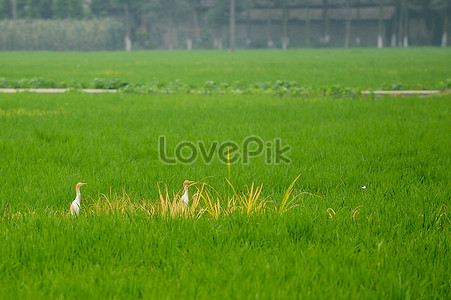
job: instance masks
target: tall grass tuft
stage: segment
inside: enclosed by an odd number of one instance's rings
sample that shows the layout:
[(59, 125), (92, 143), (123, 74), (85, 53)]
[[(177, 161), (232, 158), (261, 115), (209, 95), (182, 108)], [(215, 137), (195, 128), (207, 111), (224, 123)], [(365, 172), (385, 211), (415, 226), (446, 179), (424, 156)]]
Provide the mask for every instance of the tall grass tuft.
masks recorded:
[[(95, 198), (89, 195), (83, 200), (80, 216), (141, 216), (150, 218), (159, 217), (170, 219), (198, 219), (202, 218), (213, 219), (235, 215), (249, 217), (270, 212), (275, 213), (282, 213), (296, 206), (296, 200), (299, 195), (290, 198), (295, 180), (290, 186), (281, 201), (282, 205), (276, 206), (277, 201), (269, 200), (269, 196), (262, 196), (263, 184), (257, 186), (254, 181), (249, 185), (244, 185), (238, 191), (226, 177), (225, 179), (234, 193), (230, 196), (223, 196), (213, 187), (205, 182), (197, 182), (191, 185), (190, 201), (187, 206), (181, 199), (182, 191), (170, 191), (167, 184), (163, 182), (157, 182), (158, 198), (153, 200), (141, 198), (135, 199), (123, 189), (121, 194), (112, 193), (111, 188), (108, 193), (99, 193)], [(19, 211), (11, 214), (11, 218), (25, 217), (38, 213), (29, 207), (26, 212)], [(50, 212), (54, 215), (66, 217), (71, 217), (68, 207)], [(4, 217), (8, 217), (5, 209)]]
[(294, 207), (295, 203), (294, 202), (296, 198), (292, 197), (291, 198), (292, 191), (293, 193), (294, 186), (296, 182), (300, 177), (303, 174), (299, 174), (293, 181), (288, 188), (285, 193), (277, 209), (279, 212), (283, 213), (290, 209)]

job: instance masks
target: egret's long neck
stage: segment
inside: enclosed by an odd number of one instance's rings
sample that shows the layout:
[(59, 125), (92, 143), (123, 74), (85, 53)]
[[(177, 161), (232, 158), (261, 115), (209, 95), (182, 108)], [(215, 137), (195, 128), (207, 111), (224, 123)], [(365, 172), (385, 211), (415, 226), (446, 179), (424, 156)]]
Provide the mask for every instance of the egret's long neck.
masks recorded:
[(76, 188), (76, 198), (77, 202), (80, 202), (81, 197), (80, 188)]
[(186, 185), (184, 188), (184, 195), (188, 195), (188, 188)]

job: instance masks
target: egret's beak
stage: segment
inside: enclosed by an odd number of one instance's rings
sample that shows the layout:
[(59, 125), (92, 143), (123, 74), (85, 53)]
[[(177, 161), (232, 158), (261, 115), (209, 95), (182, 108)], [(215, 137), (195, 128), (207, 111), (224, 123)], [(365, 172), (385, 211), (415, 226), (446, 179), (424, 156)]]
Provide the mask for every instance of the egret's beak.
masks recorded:
[(81, 183), (80, 186), (87, 185), (87, 183)]

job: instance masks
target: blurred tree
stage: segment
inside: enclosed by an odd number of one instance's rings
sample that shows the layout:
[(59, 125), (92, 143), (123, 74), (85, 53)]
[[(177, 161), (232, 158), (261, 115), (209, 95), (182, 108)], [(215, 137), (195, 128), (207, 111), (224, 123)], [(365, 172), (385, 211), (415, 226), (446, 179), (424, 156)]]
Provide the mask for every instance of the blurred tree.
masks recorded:
[(67, 9), (68, 9), (66, 14), (67, 16), (67, 18), (76, 19), (81, 19), (83, 16), (83, 5), (82, 0), (67, 0)]
[[(415, 18), (425, 26), (426, 32), (432, 33), (431, 30), (437, 31), (438, 23), (439, 16), (432, 10), (430, 6), (431, 2), (430, 0), (411, 0), (409, 4), (409, 8), (414, 18)], [(428, 34), (427, 44), (432, 44), (434, 39), (434, 34)]]
[[(335, 0), (333, 4), (335, 4), (344, 8), (348, 11), (345, 18), (345, 24), (344, 47), (349, 48), (351, 43), (352, 23), (354, 15), (355, 10), (355, 21), (359, 24), (361, 20), (360, 12), (361, 4), (361, 0)], [(358, 31), (355, 31), (355, 37), (356, 35), (355, 44), (360, 47), (360, 40), (361, 42), (360, 36)]]
[[(352, 18), (352, 14), (349, 12), (347, 14), (346, 12), (345, 27), (344, 46), (345, 48), (349, 48), (350, 44), (351, 26)], [(349, 11), (352, 8), (351, 7), (351, 1), (353, 0), (337, 0), (336, 3), (344, 8)]]
[(17, 17), (17, 0), (11, 0), (11, 12), (13, 21), (16, 21)]
[(213, 45), (215, 48), (222, 49), (222, 44), (223, 34), (221, 28), (223, 24), (227, 24), (229, 20), (229, 13), (230, 9), (228, 1), (220, 0), (212, 0), (212, 5), (209, 9), (206, 15), (206, 22), (210, 32), (213, 37)]
[(324, 30), (324, 34), (323, 43), (326, 45), (328, 45), (330, 40), (330, 21), (329, 10), (330, 2), (334, 0), (323, 0), (323, 18)]
[(429, 7), (435, 12), (436, 12), (442, 17), (443, 21), (441, 39), (441, 43), (440, 43), (442, 47), (446, 47), (448, 44), (448, 36), (450, 29), (449, 19), (451, 18), (451, 1), (449, 0), (430, 0), (430, 2)]
[(393, 22), (392, 37), (392, 46), (395, 47), (397, 42), (398, 46), (403, 47), (408, 47), (408, 5), (407, 0), (393, 0), (394, 4), (396, 8), (395, 14)]
[(66, 0), (53, 0), (53, 4), (52, 8), (54, 13), (54, 18), (61, 19), (67, 18), (68, 14), (69, 2)]
[[(354, 0), (354, 3), (356, 7), (356, 22), (359, 23), (361, 22), (361, 0)], [(361, 45), (361, 41), (360, 36), (357, 30), (356, 35), (356, 45), (359, 46)], [(350, 25), (349, 26), (350, 28)]]
[(40, 6), (42, 1), (40, 0), (28, 0), (27, 3), (26, 7), (25, 5), (26, 12), (26, 16), (27, 18), (36, 19), (40, 18)]
[(185, 0), (154, 0), (153, 2), (152, 9), (158, 12), (159, 18), (166, 28), (167, 41), (166, 42), (170, 50), (177, 46), (178, 42), (176, 27), (180, 24), (181, 21), (186, 21), (190, 10), (189, 2)]
[(244, 3), (244, 7), (246, 18), (246, 47), (248, 47), (249, 48), (251, 44), (251, 26), (252, 22), (251, 17), (251, 11), (253, 7), (254, 4), (254, 0), (245, 0)]
[(273, 14), (272, 10), (276, 3), (276, 0), (265, 0), (264, 3), (267, 13), (266, 12), (267, 20), (267, 46), (268, 48), (272, 48), (274, 47), (274, 43), (272, 35), (272, 22)]
[(13, 5), (14, 8), (14, 4), (17, 4), (15, 5), (16, 9), (16, 18), (26, 18), (27, 16), (26, 5), (27, 7), (27, 0), (15, 0), (15, 3), (14, 2)]
[(235, 0), (229, 0), (230, 2), (230, 25), (229, 23), (230, 29), (230, 35), (229, 40), (230, 52), (234, 52), (235, 50), (235, 44), (236, 34), (235, 30), (236, 20), (235, 12), (236, 14), (235, 5)]
[(53, 0), (41, 0), (40, 3), (39, 10), (39, 14), (41, 18), (46, 19), (51, 19), (53, 16), (52, 6)]
[(308, 47), (309, 47), (311, 38), (310, 33), (311, 15), (310, 12), (311, 5), (312, 5), (314, 0), (296, 0), (295, 4), (296, 3), (298, 3), (302, 5), (305, 9), (305, 42)]
[[(233, 47), (234, 24), (231, 12), (236, 11), (236, 20), (246, 26), (240, 37), (244, 37), (246, 46), (250, 47), (253, 22), (252, 18), (259, 17), (266, 21), (266, 41), (268, 47), (274, 47), (274, 40), (281, 39), (283, 49), (289, 47), (290, 15), (293, 8), (302, 8), (305, 24), (305, 44), (309, 45), (310, 39), (311, 8), (322, 10), (322, 18), (323, 34), (321, 38), (322, 45), (330, 45), (330, 20), (331, 10), (340, 6), (354, 10), (345, 16), (344, 46), (349, 47), (353, 45), (352, 35), (356, 36), (354, 44), (359, 45), (360, 38), (354, 23), (359, 21), (361, 8), (370, 6), (379, 8), (377, 36), (377, 47), (382, 48), (386, 40), (385, 35), (389, 33), (384, 27), (386, 21), (392, 28), (392, 45), (408, 47), (409, 43), (409, 18), (422, 23), (426, 28), (421, 38), (428, 44), (447, 46), (450, 28), (451, 0), (240, 0), (234, 0), (235, 10), (231, 9), (232, 0), (0, 0), (0, 18), (32, 18), (57, 19), (70, 18), (79, 19), (83, 17), (83, 3), (88, 4), (93, 17), (112, 17), (123, 21), (125, 30), (124, 38), (126, 49), (131, 50), (132, 40), (144, 41), (138, 45), (150, 44), (151, 37), (160, 45), (165, 44), (170, 49), (181, 46), (185, 42), (189, 50), (197, 43), (213, 39), (215, 47), (222, 48), (223, 40), (229, 37), (229, 46)], [(391, 20), (386, 20), (387, 6), (395, 6), (395, 12)], [(281, 24), (281, 29), (275, 36), (274, 23)], [(417, 44), (418, 39), (411, 42)], [(228, 24), (230, 30), (226, 30)]]
[(125, 29), (125, 34), (124, 38), (125, 48), (126, 51), (130, 51), (132, 47), (132, 38), (134, 31), (137, 27), (135, 22), (140, 20), (141, 15), (144, 7), (147, 1), (143, 0), (92, 0), (90, 5), (90, 9), (94, 16), (104, 17), (106, 16), (119, 18), (123, 20)]
[(282, 49), (286, 50), (288, 46), (289, 42), (288, 28), (289, 18), (289, 9), (288, 4), (292, 1), (290, 0), (279, 0), (280, 4), (282, 7), (282, 35), (281, 39), (282, 45)]
[(91, 12), (96, 16), (106, 16), (109, 14), (109, 10), (111, 6), (109, 0), (91, 0), (90, 7)]
[(409, 43), (408, 41), (409, 35), (408, 36), (409, 26), (409, 12), (408, 1), (406, 0), (402, 0), (401, 5), (401, 21), (399, 28), (402, 28), (400, 35), (400, 40), (402, 37), (402, 46), (404, 47), (408, 47)]
[(12, 18), (12, 1), (10, 0), (0, 0), (0, 19), (8, 19)]
[(189, 35), (189, 39), (198, 41), (199, 39), (200, 41), (200, 22), (199, 17), (201, 13), (202, 9), (202, 0), (187, 0), (190, 12), (191, 12), (191, 31)]
[(384, 42), (383, 44), (384, 38), (384, 30), (383, 32), (384, 26), (383, 27), (384, 17), (384, 0), (377, 0), (378, 2), (379, 7), (378, 26), (378, 27), (377, 48), (383, 48), (384, 46)]

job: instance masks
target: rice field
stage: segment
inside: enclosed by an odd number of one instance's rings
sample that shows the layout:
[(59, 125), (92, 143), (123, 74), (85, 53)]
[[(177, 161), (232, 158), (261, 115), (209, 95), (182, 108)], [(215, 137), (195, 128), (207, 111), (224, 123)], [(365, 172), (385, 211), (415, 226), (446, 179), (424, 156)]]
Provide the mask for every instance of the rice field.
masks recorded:
[(375, 90), (400, 86), (406, 89), (426, 89), (437, 86), (441, 82), (450, 78), (451, 54), (448, 48), (426, 48), (388, 49), (314, 49), (278, 51), (238, 51), (232, 54), (226, 51), (207, 50), (195, 51), (109, 52), (86, 52), (82, 53), (60, 52), (2, 52), (0, 56), (0, 78), (15, 80), (41, 78), (69, 83), (76, 82), (87, 86), (96, 78), (118, 79), (134, 83), (179, 81), (194, 87), (202, 86), (207, 81), (232, 83), (237, 82), (250, 83), (283, 80), (291, 81), (295, 80), (304, 86), (323, 86), (340, 85), (345, 87)]
[[(76, 92), (60, 94), (25, 93), (0, 95), (0, 298), (171, 298), (269, 299), (328, 298), (449, 298), (451, 287), (450, 185), (451, 149), (450, 95), (423, 97), (326, 96), (280, 97), (265, 95), (128, 94), (124, 93), (89, 95)], [(243, 51), (232, 54), (226, 52), (50, 53), (5, 52), (0, 55), (0, 76), (8, 80), (39, 78), (62, 81), (71, 80), (89, 85), (95, 78), (110, 78), (133, 82), (180, 81), (196, 87), (210, 80), (217, 82), (273, 82), (277, 80), (293, 80), (309, 86), (329, 86), (336, 84), (351, 88), (374, 89), (398, 83), (406, 87), (431, 87), (450, 78), (450, 50), (422, 49), (351, 50)], [(69, 206), (75, 196), (76, 182), (86, 182), (81, 191), (81, 209), (78, 217), (70, 217)], [(190, 203), (186, 206), (180, 202), (185, 179), (195, 181), (189, 188)], [(288, 158), (277, 161), (278, 154)], [(160, 137), (165, 137), (164, 151)]]

